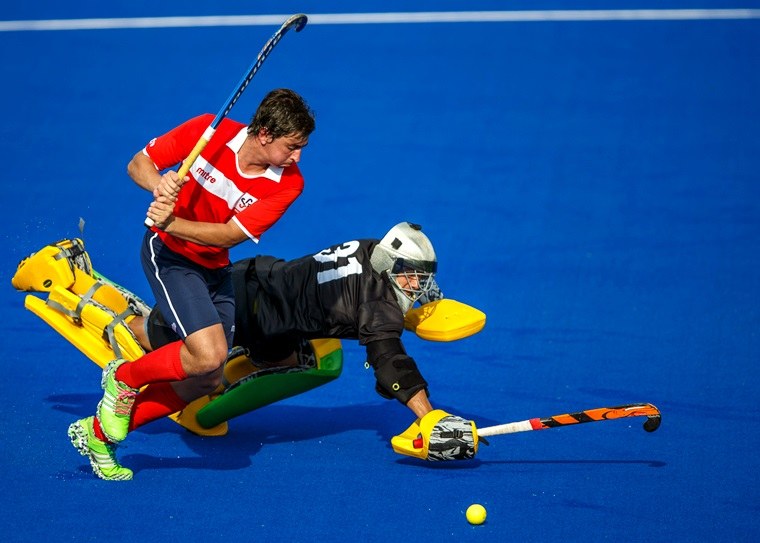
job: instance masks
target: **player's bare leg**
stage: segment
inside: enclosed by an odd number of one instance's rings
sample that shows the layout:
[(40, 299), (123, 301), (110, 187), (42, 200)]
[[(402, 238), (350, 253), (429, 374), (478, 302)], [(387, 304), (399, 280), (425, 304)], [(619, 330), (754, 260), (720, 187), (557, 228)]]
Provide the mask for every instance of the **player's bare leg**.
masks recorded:
[(180, 357), (183, 368), (188, 377), (205, 376), (222, 367), (227, 357), (228, 347), (223, 327), (220, 323), (196, 331), (185, 338), (184, 344), (180, 350)]
[(145, 327), (146, 317), (137, 314), (127, 325), (128, 327), (135, 337), (145, 352), (149, 352), (153, 350), (150, 344)]

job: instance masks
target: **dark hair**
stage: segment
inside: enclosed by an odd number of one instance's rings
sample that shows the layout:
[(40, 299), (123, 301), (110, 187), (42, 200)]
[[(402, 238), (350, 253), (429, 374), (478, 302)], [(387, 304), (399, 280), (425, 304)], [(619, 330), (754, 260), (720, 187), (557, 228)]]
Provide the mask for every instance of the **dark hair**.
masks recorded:
[(284, 136), (293, 135), (307, 137), (315, 130), (315, 120), (313, 112), (303, 98), (295, 92), (289, 89), (275, 89), (265, 96), (252, 118), (247, 130), (248, 134), (258, 134), (261, 128), (265, 129), (269, 135), (276, 139)]

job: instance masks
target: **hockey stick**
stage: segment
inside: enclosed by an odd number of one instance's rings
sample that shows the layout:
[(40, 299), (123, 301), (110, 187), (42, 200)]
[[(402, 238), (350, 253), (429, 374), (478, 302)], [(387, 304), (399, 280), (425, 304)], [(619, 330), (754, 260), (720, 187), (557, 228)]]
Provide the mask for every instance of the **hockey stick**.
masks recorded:
[[(287, 19), (265, 44), (255, 60), (209, 126), (205, 131), (192, 150), (183, 162), (177, 174), (181, 183), (187, 174), (192, 164), (198, 157), (212, 137), (221, 122), (228, 114), (240, 97), (252, 79), (271, 52), (284, 35), (292, 28), (299, 33), (307, 23), (307, 16), (303, 14), (296, 14)], [(146, 227), (152, 227), (154, 223), (150, 218), (145, 218)]]
[(476, 429), (479, 437), (546, 429), (583, 423), (642, 416), (648, 417), (643, 426), (647, 432), (654, 432), (661, 424), (661, 413), (654, 405), (647, 403), (639, 403), (612, 407), (596, 408), (573, 413), (563, 414), (545, 418), (539, 418)]

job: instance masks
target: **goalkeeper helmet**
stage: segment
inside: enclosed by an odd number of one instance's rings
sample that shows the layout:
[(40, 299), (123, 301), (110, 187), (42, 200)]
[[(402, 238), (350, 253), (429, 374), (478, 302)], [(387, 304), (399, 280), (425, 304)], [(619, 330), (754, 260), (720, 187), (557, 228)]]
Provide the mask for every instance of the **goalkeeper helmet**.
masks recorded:
[(371, 263), (374, 270), (380, 274), (388, 277), (399, 306), (404, 314), (418, 301), (422, 304), (430, 302), (443, 297), (434, 279), (437, 268), (436, 254), (430, 241), (421, 230), (421, 226), (404, 221), (394, 226), (373, 249), (371, 256)]

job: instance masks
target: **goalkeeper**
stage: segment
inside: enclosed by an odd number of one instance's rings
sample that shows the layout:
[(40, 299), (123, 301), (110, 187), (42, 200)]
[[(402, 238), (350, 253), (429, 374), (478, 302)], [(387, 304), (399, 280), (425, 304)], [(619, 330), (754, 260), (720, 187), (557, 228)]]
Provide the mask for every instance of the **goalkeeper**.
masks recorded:
[[(471, 422), (433, 408), (428, 397), (428, 384), (402, 344), (401, 337), (404, 327), (404, 316), (416, 302), (423, 304), (443, 297), (435, 280), (437, 261), (432, 244), (418, 225), (405, 222), (395, 226), (381, 239), (360, 239), (332, 246), (316, 254), (289, 261), (263, 256), (237, 261), (233, 267), (233, 282), (236, 304), (234, 345), (246, 348), (253, 363), (274, 366), (298, 365), (297, 351), (302, 340), (322, 338), (356, 339), (367, 349), (367, 362), (374, 370), (377, 392), (385, 398), (398, 400), (414, 413), (418, 420), (404, 433), (415, 441), (413, 455), (430, 460), (472, 458), (477, 450), (477, 438)], [(129, 325), (145, 350), (154, 350), (177, 339), (176, 334), (165, 322), (159, 310), (154, 308), (147, 319), (135, 318)], [(223, 367), (213, 373), (172, 383), (177, 396), (187, 403), (215, 390), (222, 380)], [(170, 414), (156, 402), (141, 401), (142, 392), (136, 396), (129, 427), (130, 431), (149, 422)]]

